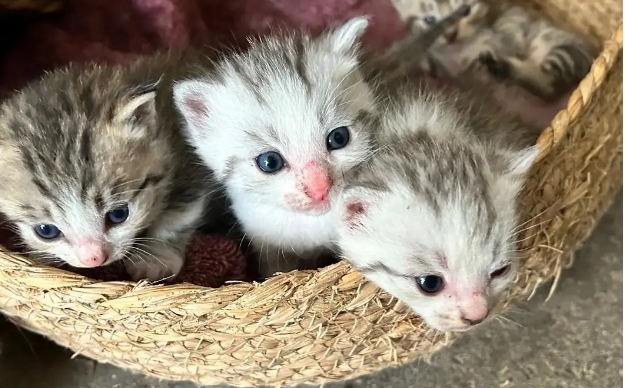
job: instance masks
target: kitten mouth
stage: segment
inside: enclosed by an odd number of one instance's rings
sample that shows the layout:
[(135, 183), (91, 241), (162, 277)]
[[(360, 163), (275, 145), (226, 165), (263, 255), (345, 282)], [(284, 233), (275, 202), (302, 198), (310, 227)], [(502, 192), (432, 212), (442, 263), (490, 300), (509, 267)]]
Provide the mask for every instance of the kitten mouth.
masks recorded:
[(321, 201), (315, 202), (310, 202), (302, 207), (293, 209), (300, 212), (305, 212), (317, 214), (324, 214), (329, 211), (331, 207), (331, 203), (329, 199)]

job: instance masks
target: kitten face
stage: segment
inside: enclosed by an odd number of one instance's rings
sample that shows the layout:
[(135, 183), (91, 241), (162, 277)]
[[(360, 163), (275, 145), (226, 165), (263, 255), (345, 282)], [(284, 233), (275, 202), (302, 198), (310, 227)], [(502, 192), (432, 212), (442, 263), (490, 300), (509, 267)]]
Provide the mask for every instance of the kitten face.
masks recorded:
[(449, 15), (460, 6), (466, 4), (470, 5), (470, 11), (457, 23), (453, 26), (447, 29), (445, 34), (437, 39), (433, 46), (442, 46), (466, 41), (472, 39), (477, 33), (482, 28), (487, 24), (488, 6), (485, 2), (470, 0), (419, 0), (419, 4), (414, 9), (416, 12), (416, 22), (422, 29), (428, 29)]
[(516, 198), (523, 184), (522, 176), (537, 155), (537, 149), (499, 154), (495, 160), (504, 167), (495, 167), (485, 159), (480, 148), (433, 138), (426, 133), (417, 135), (413, 141), (378, 153), (342, 195), (340, 208), (342, 217), (338, 231), (338, 245), (344, 256), (370, 280), (411, 307), (431, 327), (444, 331), (466, 330), (487, 318), (503, 293), (515, 278), (517, 264), (514, 253), (517, 214), (515, 208)]
[(180, 82), (174, 88), (174, 102), (186, 122), (186, 135), (204, 162), (229, 189), (255, 196), (264, 202), (288, 211), (322, 214), (329, 210), (343, 183), (343, 175), (367, 157), (370, 151), (369, 136), (364, 123), (368, 112), (373, 110), (373, 97), (358, 70), (357, 42), (369, 22), (363, 18), (355, 18), (339, 28), (315, 38), (307, 36), (268, 37), (253, 43), (247, 51), (221, 62), (216, 73), (205, 78)]
[(17, 226), (18, 232), (28, 249), (43, 259), (62, 260), (75, 267), (97, 267), (121, 259), (131, 250), (134, 241), (153, 219), (162, 207), (163, 193), (167, 193), (169, 178), (164, 172), (170, 159), (167, 137), (155, 137), (154, 90), (119, 93), (102, 85), (115, 85), (115, 74), (108, 74), (96, 80), (88, 71), (84, 75), (71, 70), (67, 73), (58, 71), (25, 89), (3, 104), (0, 122), (0, 181), (0, 210)]

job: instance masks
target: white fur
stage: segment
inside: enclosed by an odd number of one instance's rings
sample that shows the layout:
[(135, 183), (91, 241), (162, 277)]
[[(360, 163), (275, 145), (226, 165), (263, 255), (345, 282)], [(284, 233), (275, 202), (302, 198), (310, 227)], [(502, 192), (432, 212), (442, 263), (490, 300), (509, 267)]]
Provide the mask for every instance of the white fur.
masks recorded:
[[(174, 101), (185, 120), (187, 137), (205, 163), (225, 186), (232, 201), (232, 208), (252, 246), (263, 256), (267, 255), (269, 267), (260, 270), (265, 276), (277, 271), (294, 269), (287, 256), (316, 256), (319, 250), (332, 246), (332, 211), (343, 182), (343, 174), (370, 155), (369, 134), (354, 120), (361, 110), (370, 111), (374, 108), (372, 94), (358, 73), (357, 42), (369, 22), (360, 16), (317, 38), (303, 37), (305, 70), (310, 88), (291, 70), (284, 68), (283, 55), (295, 55), (297, 37), (269, 37), (252, 44), (250, 51), (225, 60), (217, 67), (222, 79), (207, 78), (179, 82), (174, 88)], [(303, 165), (310, 161), (319, 163), (330, 171), (334, 184), (330, 196), (330, 208), (312, 210), (302, 189), (299, 175)], [(289, 167), (274, 174), (265, 174), (256, 166), (256, 156), (269, 151), (280, 152)], [(345, 148), (328, 152), (325, 139), (333, 129), (346, 125), (350, 131), (350, 142)], [(264, 80), (254, 87), (235, 70), (235, 65), (254, 79), (260, 74)], [(282, 264), (277, 268), (269, 262), (277, 260)], [(264, 101), (259, 101), (258, 93)]]
[[(499, 297), (515, 278), (515, 236), (517, 224), (516, 198), (523, 185), (525, 172), (530, 168), (538, 153), (537, 146), (521, 151), (501, 150), (509, 161), (509, 169), (501, 174), (489, 168), (483, 172), (489, 183), (488, 190), (497, 213), (490, 240), (483, 242), (483, 235), (474, 236), (473, 231), (482, 229), (470, 199), (463, 195), (463, 187), (458, 187), (452, 200), (442, 203), (439, 214), (423, 197), (412, 191), (404, 176), (392, 170), (377, 171), (388, 178), (390, 190), (375, 190), (357, 186), (351, 187), (342, 194), (339, 215), (341, 220), (337, 235), (338, 246), (344, 257), (358, 268), (376, 267), (376, 263), (382, 263), (400, 277), (383, 270), (363, 271), (368, 279), (407, 304), (432, 327), (444, 331), (466, 330), (469, 326), (462, 319), (461, 310), (471, 309), (480, 304), (492, 308)], [(429, 101), (419, 101), (406, 109), (391, 110), (380, 130), (384, 133), (404, 128), (427, 131), (441, 141), (455, 141), (473, 150), (479, 159), (488, 160), (485, 149), (474, 138), (463, 136), (462, 120), (450, 109), (441, 110)], [(439, 295), (429, 296), (421, 292), (415, 281), (417, 277), (431, 274), (443, 276), (447, 286)], [(354, 218), (348, 217), (347, 205), (356, 203), (363, 205), (365, 210)], [(490, 280), (488, 275), (509, 263), (512, 268), (506, 275)], [(498, 254), (494, 253), (495, 244), (502, 244)]]

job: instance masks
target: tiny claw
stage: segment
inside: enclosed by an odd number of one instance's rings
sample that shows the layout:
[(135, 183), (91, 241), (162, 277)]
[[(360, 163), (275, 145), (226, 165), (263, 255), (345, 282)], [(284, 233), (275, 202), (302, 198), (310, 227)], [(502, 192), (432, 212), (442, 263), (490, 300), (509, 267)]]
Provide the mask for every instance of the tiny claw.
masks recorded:
[(480, 63), (484, 65), (487, 69), (489, 73), (495, 77), (500, 78), (508, 78), (510, 75), (510, 67), (508, 63), (504, 60), (496, 59), (492, 52), (485, 52), (479, 55), (479, 59)]

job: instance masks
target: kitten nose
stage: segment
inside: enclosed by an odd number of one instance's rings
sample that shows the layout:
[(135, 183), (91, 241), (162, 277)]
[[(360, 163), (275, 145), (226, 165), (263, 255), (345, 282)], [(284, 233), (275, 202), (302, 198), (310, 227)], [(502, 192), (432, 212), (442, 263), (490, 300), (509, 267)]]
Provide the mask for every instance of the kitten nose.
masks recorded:
[(489, 313), (488, 309), (484, 307), (485, 308), (479, 308), (469, 311), (463, 312), (461, 316), (461, 320), (465, 323), (471, 325), (471, 326), (476, 325), (484, 321), (488, 317)]
[(486, 301), (483, 296), (479, 292), (475, 292), (471, 297), (465, 299), (460, 310), (460, 317), (463, 322), (472, 326), (480, 323), (486, 319), (489, 314), (489, 310), (488, 305)]
[(473, 326), (478, 324), (482, 322), (486, 319), (486, 315), (484, 318), (471, 320), (463, 317), (462, 319), (463, 323), (469, 324), (469, 325)]
[(80, 259), (81, 263), (88, 267), (96, 267), (100, 266), (104, 263), (105, 263), (108, 258), (107, 254), (103, 252), (101, 252), (97, 254), (86, 258), (82, 258)]
[(308, 162), (304, 168), (305, 181), (304, 186), (304, 191), (307, 196), (316, 201), (325, 201), (327, 198), (333, 183), (328, 173), (327, 169), (322, 167), (318, 162)]
[(97, 267), (105, 263), (108, 258), (108, 254), (105, 250), (104, 243), (97, 239), (85, 239), (76, 244), (76, 254), (80, 262), (84, 265), (88, 267)]

